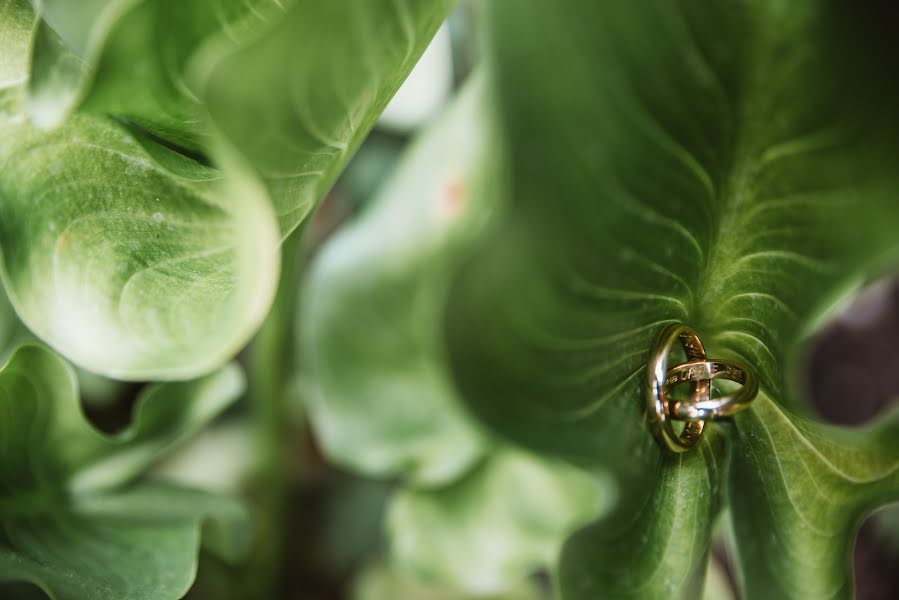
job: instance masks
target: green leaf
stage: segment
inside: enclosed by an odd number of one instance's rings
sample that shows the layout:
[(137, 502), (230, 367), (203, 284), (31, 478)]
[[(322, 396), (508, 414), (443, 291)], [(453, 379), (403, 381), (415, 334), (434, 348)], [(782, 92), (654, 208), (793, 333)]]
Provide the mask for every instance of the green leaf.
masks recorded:
[(484, 434), (468, 420), (447, 372), (443, 333), (440, 326), (448, 284), (497, 205), (495, 159), (492, 149), (492, 119), (485, 100), (490, 92), (482, 71), (468, 82), (451, 108), (412, 145), (391, 177), (363, 215), (328, 242), (313, 265), (299, 322), (313, 391), (309, 413), (329, 458), (367, 475), (400, 477), (403, 483), (392, 500), (388, 521), (394, 565), (422, 580), (478, 594), (499, 593), (541, 567), (553, 563), (562, 540), (573, 529), (596, 516), (606, 499), (596, 477), (571, 467), (524, 453)]
[(186, 6), (176, 0), (94, 0), (76, 5), (64, 0), (50, 0), (41, 6), (42, 21), (35, 40), (32, 77), (29, 87), (29, 117), (43, 126), (55, 126), (65, 121), (72, 111), (79, 108), (97, 113), (114, 114), (138, 123), (154, 133), (181, 146), (197, 150), (210, 146), (211, 136), (199, 87), (198, 77), (223, 56), (264, 35), (279, 21), (295, 2), (274, 0), (196, 2)]
[(853, 596), (851, 551), (857, 529), (864, 516), (883, 504), (899, 500), (899, 410), (872, 425), (859, 429), (840, 428), (818, 424), (782, 409), (769, 398), (762, 396), (756, 400), (754, 410), (738, 416), (736, 423), (740, 442), (730, 477), (733, 531), (743, 588), (748, 598), (848, 598)]
[(266, 38), (220, 61), (210, 72), (204, 91), (214, 122), (263, 177), (272, 198), (283, 236), (295, 229), (325, 193), (411, 70), (454, 4), (454, 0), (370, 0), (362, 3), (351, 0), (317, 0), (300, 2)]
[(6, 349), (17, 323), (14, 312), (2, 288), (0, 288), (0, 353), (4, 352)]
[(117, 600), (128, 598), (152, 600), (183, 598), (195, 577), (201, 527), (205, 520), (214, 520), (216, 527), (224, 533), (245, 523), (246, 517), (241, 506), (234, 501), (202, 492), (154, 485), (141, 485), (121, 494), (40, 515), (26, 515), (3, 518), (5, 541), (0, 547), (0, 579), (30, 581), (58, 600)]
[(18, 92), (27, 78), (28, 68), (28, 54), (31, 36), (34, 25), (34, 15), (28, 0), (1, 0), (0, 5), (0, 43), (4, 50), (0, 58), (0, 120), (18, 110)]
[[(802, 411), (789, 368), (803, 338), (839, 300), (896, 259), (897, 243), (896, 119), (890, 106), (896, 98), (877, 83), (860, 47), (827, 2), (741, 3), (538, 1), (524, 9), (516, 2), (501, 0), (489, 4), (490, 49), (509, 164), (509, 208), (502, 227), (471, 263), (450, 294), (447, 328), (453, 369), (467, 406), (490, 428), (534, 450), (617, 472), (623, 503), (634, 503), (656, 478), (657, 507), (678, 502), (670, 467), (656, 468), (659, 452), (643, 421), (643, 375), (652, 338), (667, 323), (684, 322), (696, 328), (711, 356), (740, 360), (758, 374), (763, 392), (782, 406)], [(602, 556), (614, 551), (596, 528), (593, 544), (582, 538), (567, 552), (561, 587), (568, 598), (594, 598), (584, 590), (628, 590), (628, 571), (597, 568)], [(698, 545), (707, 547), (712, 512), (700, 519), (650, 510), (641, 516), (652, 535), (649, 546), (666, 548), (673, 531), (688, 529)], [(832, 578), (832, 563), (804, 564), (800, 556), (780, 557), (779, 579)], [(704, 568), (664, 563), (657, 579), (664, 582)], [(832, 526), (854, 532), (860, 512), (843, 512)], [(831, 552), (847, 556), (847, 536), (822, 539)], [(746, 493), (746, 479), (732, 485), (731, 498)], [(866, 510), (893, 497), (883, 488)], [(758, 511), (782, 503), (785, 497), (773, 494)], [(670, 597), (665, 591), (644, 592), (637, 597)], [(778, 447), (779, 460), (795, 449)], [(839, 570), (848, 591), (848, 570)]]
[[(67, 432), (73, 439), (68, 452), (69, 460), (78, 465), (71, 483), (74, 489), (94, 489), (112, 486), (142, 473), (170, 448), (193, 437), (206, 424), (233, 402), (245, 386), (243, 375), (235, 365), (227, 365), (211, 376), (192, 381), (150, 385), (139, 396), (131, 426), (110, 439), (94, 436), (93, 444), (88, 442), (89, 438), (85, 433), (74, 434)], [(84, 445), (76, 451), (75, 443), (80, 440)]]
[(284, 237), (295, 228), (322, 197), (419, 57), (454, 3), (450, 0), (376, 1), (361, 3), (345, 0), (283, 1), (271, 0), (204, 2), (185, 7), (177, 0), (150, 0), (138, 3), (107, 0), (96, 0), (92, 19), (84, 16), (68, 2), (50, 2), (44, 9), (47, 25), (42, 27), (35, 46), (34, 73), (29, 99), (32, 118), (43, 124), (60, 123), (72, 108), (121, 116), (180, 146), (213, 154), (225, 139), (244, 156), (266, 182)]
[(706, 571), (705, 566), (708, 556), (708, 536), (713, 527), (722, 499), (720, 478), (725, 465), (723, 436), (711, 434), (715, 438), (703, 440), (698, 449), (686, 454), (660, 456), (641, 487), (628, 490), (628, 495), (598, 521), (575, 534), (566, 544), (560, 560), (560, 579), (566, 598), (701, 598)]
[(123, 488), (155, 459), (182, 441), (223, 410), (243, 390), (243, 380), (237, 368), (228, 367), (197, 381), (156, 385), (140, 396), (132, 426), (116, 436), (103, 435), (89, 424), (80, 410), (74, 373), (70, 367), (50, 351), (36, 346), (19, 348), (0, 372), (0, 436), (5, 451), (0, 455), (0, 523), (4, 534), (0, 543), (0, 579), (32, 581), (57, 599), (92, 600), (131, 598), (181, 598), (193, 580), (202, 523), (209, 519), (211, 549), (232, 559), (241, 546), (245, 528), (244, 510), (233, 500), (183, 488), (143, 483)]
[[(260, 323), (273, 298), (278, 269), (278, 235), (266, 195), (237, 158), (223, 150), (217, 157), (226, 168), (224, 174), (132, 132), (108, 118), (77, 116), (51, 132), (30, 127), (21, 113), (13, 110), (0, 121), (0, 165), (0, 242), (3, 252), (0, 274), (18, 315), (33, 332), (83, 368), (121, 379), (158, 379), (185, 378), (208, 372), (238, 352)], [(28, 48), (12, 47), (19, 76), (7, 89), (11, 105), (21, 110), (21, 91), (27, 76), (20, 56)], [(2, 23), (14, 25), (27, 21), (21, 7)]]
[(468, 600), (474, 598), (481, 600), (538, 600), (544, 597), (537, 585), (531, 582), (524, 582), (513, 590), (497, 595), (474, 597), (443, 588), (426, 585), (411, 579), (385, 565), (375, 564), (366, 568), (359, 577), (353, 587), (353, 600)]
[(423, 581), (449, 587), (455, 587), (473, 595), (498, 594), (528, 574), (555, 563), (562, 542), (569, 533), (598, 515), (610, 499), (595, 477), (563, 463), (538, 458), (529, 453), (505, 447), (494, 450), (484, 462), (458, 481), (439, 489), (402, 488), (393, 498), (388, 510), (388, 528), (394, 564)]
[[(41, 132), (24, 124), (0, 123), (4, 143), (0, 149), (0, 242), (3, 250), (2, 273), (12, 303), (29, 329), (67, 357), (87, 369), (121, 379), (180, 379), (207, 372), (234, 355), (256, 329), (269, 307), (276, 286), (278, 238), (264, 192), (237, 170), (226, 176), (146, 140), (141, 144), (121, 126), (102, 118), (78, 117), (52, 132)], [(155, 158), (167, 160), (165, 168)]]
[[(210, 74), (205, 92), (212, 118), (230, 140), (239, 147), (267, 184), (284, 235), (294, 229), (325, 193), (413, 67), (454, 4), (453, 0), (374, 0), (362, 3), (351, 0), (321, 0), (300, 3), (266, 39), (221, 61)], [(292, 65), (285, 74), (284, 64)]]
[[(331, 2), (292, 4), (267, 0), (196, 4), (187, 10), (167, 0), (132, 2), (95, 0), (80, 14), (69, 2), (47, 2), (34, 34), (34, 63), (28, 66), (18, 17), (9, 19), (19, 44), (12, 47), (17, 92), (9, 106), (27, 106), (33, 123), (58, 126), (50, 131), (33, 128), (14, 109), (1, 124), (0, 214), (6, 287), (18, 313), (31, 330), (81, 367), (121, 379), (166, 379), (194, 377), (222, 363), (244, 345), (269, 308), (276, 283), (278, 237), (268, 206), (274, 202), (282, 235), (295, 228), (324, 193), (409, 70), (450, 8), (450, 2), (404, 4)], [(87, 115), (65, 118), (75, 105), (89, 112), (110, 114), (142, 127), (133, 136), (121, 123)], [(221, 170), (213, 169), (169, 148), (171, 144), (202, 151)], [(207, 79), (215, 106), (205, 104)], [(27, 99), (19, 99), (30, 68)], [(164, 139), (165, 145), (143, 134), (144, 129)], [(17, 2), (17, 16), (30, 12)], [(245, 106), (262, 99), (271, 106)], [(254, 172), (265, 178), (257, 185)]]
[(365, 473), (378, 476), (400, 476), (415, 484), (440, 484), (455, 479), (486, 453), (488, 442), (460, 407), (456, 393), (446, 373), (440, 322), (447, 285), (469, 241), (492, 208), (491, 197), (477, 195), (481, 168), (489, 162), (486, 136), (490, 127), (483, 112), (484, 78), (476, 75), (450, 110), (416, 141), (366, 212), (327, 243), (312, 266), (300, 317), (304, 361), (314, 386), (309, 399), (310, 414), (330, 459)]

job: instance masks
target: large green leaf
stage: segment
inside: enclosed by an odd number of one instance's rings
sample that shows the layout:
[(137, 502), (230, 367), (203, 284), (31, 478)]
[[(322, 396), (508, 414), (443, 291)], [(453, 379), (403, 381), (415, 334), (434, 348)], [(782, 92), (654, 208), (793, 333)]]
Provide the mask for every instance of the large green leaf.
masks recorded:
[(628, 490), (615, 508), (596, 522), (578, 532), (567, 542), (560, 560), (560, 582), (566, 598), (700, 598), (704, 583), (708, 550), (708, 535), (714, 526), (722, 495), (720, 479), (726, 459), (720, 455), (724, 448), (723, 436), (715, 436), (714, 441), (703, 440), (694, 452), (676, 455), (669, 453), (663, 456), (651, 467), (641, 485)]
[(100, 600), (181, 598), (194, 578), (201, 524), (209, 518), (211, 547), (224, 556), (232, 558), (241, 546), (246, 519), (242, 509), (235, 501), (194, 490), (144, 483), (129, 485), (130, 481), (163, 453), (191, 435), (236, 398), (243, 388), (242, 375), (232, 366), (193, 382), (162, 384), (151, 388), (139, 398), (133, 425), (115, 437), (101, 434), (88, 423), (80, 409), (73, 370), (48, 349), (26, 345), (15, 352), (0, 374), (0, 438), (3, 442), (0, 454), (0, 524), (4, 533), (0, 542), (0, 579), (32, 581), (60, 600)]
[(500, 593), (539, 567), (552, 565), (566, 533), (595, 517), (608, 499), (596, 477), (580, 470), (522, 452), (484, 434), (469, 419), (449, 378), (440, 324), (449, 280), (497, 205), (495, 159), (484, 72), (468, 82), (451, 108), (415, 142), (367, 211), (328, 242), (314, 264), (304, 300), (300, 326), (313, 393), (309, 412), (329, 457), (367, 475), (400, 477), (402, 484), (389, 505), (388, 528), (394, 564), (419, 579), (477, 594)]
[[(183, 3), (172, 0), (93, 0), (85, 6), (59, 1), (40, 3), (43, 19), (36, 22), (25, 0), (7, 0), (3, 6), (4, 52), (2, 106), (8, 116), (0, 121), (0, 215), (6, 288), (21, 318), (38, 336), (86, 369), (123, 379), (187, 378), (215, 368), (245, 344), (270, 306), (276, 280), (278, 237), (294, 229), (321, 197), (409, 70), (450, 8), (451, 1), (399, 3), (304, 2), (299, 5), (271, 0)], [(117, 118), (70, 115), (74, 108)], [(279, 223), (275, 227), (269, 207), (273, 201)]]
[[(737, 3), (538, 1), (524, 9), (516, 2), (500, 0), (489, 4), (492, 55), (511, 176), (509, 212), (503, 226), (472, 262), (450, 297), (448, 326), (454, 370), (468, 406), (491, 428), (531, 448), (592, 466), (607, 466), (618, 474), (624, 504), (643, 500), (655, 481), (654, 500), (640, 516), (649, 547), (667, 549), (675, 531), (705, 548), (715, 505), (701, 518), (661, 510), (681, 501), (675, 483), (717, 478), (710, 461), (689, 461), (701, 472), (671, 473), (680, 462), (662, 461), (642, 418), (642, 383), (648, 351), (655, 333), (668, 322), (685, 322), (697, 329), (712, 356), (741, 360), (758, 374), (764, 394), (776, 401), (774, 411), (803, 410), (787, 368), (805, 334), (840, 299), (896, 255), (899, 225), (895, 160), (896, 120), (889, 107), (895, 98), (870, 78), (874, 72), (828, 3), (759, 1)], [(561, 589), (568, 598), (592, 598), (598, 589), (624, 597), (672, 597), (671, 582), (703, 568), (663, 561), (644, 588), (628, 585), (629, 570), (597, 567), (607, 555), (649, 573), (634, 545), (612, 548), (601, 527), (577, 537), (567, 551)], [(773, 533), (744, 524), (789, 502), (785, 491), (813, 484), (793, 470), (781, 489), (767, 485), (764, 500), (732, 512), (740, 548), (768, 534), (797, 541), (788, 553), (776, 554), (778, 581), (840, 578), (842, 593), (850, 589), (848, 559), (835, 571), (833, 561), (807, 562), (798, 549), (801, 525), (786, 517), (772, 520)], [(846, 544), (865, 511), (896, 496), (897, 488), (888, 478), (862, 502), (829, 513), (829, 530), (847, 533), (818, 539), (816, 552), (847, 557)], [(783, 464), (797, 449), (780, 435), (770, 451)], [(748, 494), (754, 478), (745, 475), (731, 479), (730, 498)], [(745, 456), (750, 417), (738, 421), (736, 457)], [(771, 572), (743, 577), (750, 592), (770, 583)], [(741, 463), (762, 478), (773, 465), (755, 460)], [(882, 446), (880, 460), (896, 464), (896, 450)], [(783, 583), (775, 595), (800, 597), (798, 589)], [(843, 457), (861, 470), (864, 458), (854, 452)]]
[[(5, 78), (8, 111), (0, 117), (0, 244), (3, 250), (1, 275), (15, 310), (32, 331), (84, 368), (123, 379), (183, 378), (206, 372), (230, 358), (246, 342), (268, 310), (274, 292), (278, 267), (278, 234), (266, 194), (234, 156), (224, 151), (216, 156), (228, 167), (224, 174), (130, 132), (125, 126), (103, 117), (76, 116), (50, 132), (29, 126), (22, 112), (22, 87), (27, 80), (26, 45), (8, 47), (11, 63)], [(15, 32), (20, 43), (30, 29), (27, 6), (21, 0), (3, 5), (2, 26)]]
[(439, 324), (448, 281), (468, 240), (492, 208), (489, 197), (482, 198), (471, 192), (480, 186), (479, 169), (491, 158), (486, 154), (488, 123), (483, 114), (484, 78), (477, 75), (448, 113), (436, 123), (410, 148), (396, 171), (361, 218), (343, 228), (323, 249), (312, 266), (299, 320), (305, 351), (301, 353), (311, 374), (310, 416), (331, 459), (376, 476), (400, 475), (414, 484), (450, 482), (487, 452), (488, 443), (461, 408), (444, 366), (442, 337)]
[(318, 0), (301, 2), (267, 38), (219, 62), (209, 75), (205, 94), (214, 122), (245, 155), (267, 184), (284, 235), (295, 228), (325, 193), (414, 65), (454, 4), (454, 0)]
[(183, 3), (176, 0), (96, 0), (75, 4), (62, 0), (48, 0), (41, 5), (42, 21), (34, 44), (32, 77), (29, 87), (29, 116), (38, 124), (49, 126), (61, 124), (75, 108), (114, 114), (139, 123), (156, 134), (182, 146), (197, 150), (209, 145), (210, 135), (196, 72), (204, 72), (220, 58), (270, 31), (295, 2), (275, 0), (232, 0)]
[(60, 122), (73, 107), (122, 116), (183, 147), (213, 153), (224, 138), (240, 151), (266, 182), (284, 236), (295, 228), (323, 195), (411, 69), (453, 4), (452, 0), (378, 0), (362, 3), (345, 0), (282, 1), (274, 0), (195, 2), (186, 5), (179, 0), (95, 0), (88, 11), (64, 1), (49, 2), (44, 8), (45, 17), (35, 47), (35, 77), (31, 84), (29, 101), (32, 117), (42, 123)]
[(139, 142), (123, 126), (102, 118), (78, 116), (52, 132), (39, 131), (23, 123), (0, 123), (0, 164), (0, 241), (3, 251), (2, 275), (13, 305), (30, 330), (86, 369), (123, 379), (185, 378), (205, 372), (231, 357), (246, 342), (267, 312), (276, 285), (278, 236), (263, 190), (235, 169), (226, 176), (149, 141)]

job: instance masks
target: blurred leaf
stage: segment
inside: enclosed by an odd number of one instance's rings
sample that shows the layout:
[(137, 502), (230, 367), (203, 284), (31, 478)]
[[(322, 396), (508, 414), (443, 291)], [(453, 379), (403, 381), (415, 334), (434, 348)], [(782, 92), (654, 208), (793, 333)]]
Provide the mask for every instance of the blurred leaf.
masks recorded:
[(225, 493), (238, 493), (257, 462), (257, 450), (254, 446), (249, 424), (241, 420), (229, 420), (198, 433), (176, 453), (156, 465), (152, 471), (153, 476), (184, 485)]
[[(146, 139), (133, 136), (121, 125), (105, 118), (77, 116), (51, 132), (28, 126), (21, 111), (22, 86), (27, 79), (26, 64), (17, 60), (18, 77), (7, 88), (10, 111), (0, 117), (0, 237), (3, 283), (20, 317), (34, 333), (84, 368), (121, 379), (188, 378), (220, 365), (242, 347), (264, 317), (274, 293), (278, 263), (276, 227), (263, 190), (244, 171), (236, 159), (220, 156), (230, 166), (225, 175)], [(0, 12), (4, 28), (28, 21), (18, 1)], [(21, 58), (28, 46), (11, 47), (11, 56)]]
[[(676, 472), (679, 461), (664, 460), (643, 423), (642, 389), (647, 354), (654, 335), (664, 324), (679, 321), (697, 328), (711, 356), (738, 359), (758, 373), (764, 392), (782, 407), (759, 400), (756, 412), (737, 421), (740, 443), (734, 455), (744, 456), (753, 421), (764, 414), (771, 427), (792, 427), (788, 410), (800, 410), (785, 369), (802, 338), (836, 302), (897, 256), (899, 206), (896, 202), (896, 119), (890, 98), (880, 92), (826, 4), (814, 1), (740, 3), (540, 1), (527, 4), (499, 0), (489, 3), (492, 59), (511, 175), (508, 214), (501, 231), (484, 244), (450, 295), (448, 326), (453, 368), (467, 405), (488, 427), (531, 448), (585, 465), (616, 470), (624, 505), (655, 499), (640, 516), (649, 547), (675, 550), (673, 531), (694, 539), (699, 547), (660, 567), (638, 590), (630, 586), (631, 570), (598, 568), (604, 556), (614, 555), (622, 564), (642, 565), (640, 555), (624, 555), (640, 543), (611, 545), (602, 527), (578, 536), (567, 551), (561, 586), (566, 598), (594, 598), (596, 590), (620, 590), (620, 597), (671, 598), (670, 582), (706, 569), (689, 563), (704, 556), (712, 514), (665, 513), (659, 509), (681, 503), (682, 486), (715, 478), (725, 470)], [(868, 505), (848, 504), (827, 513), (827, 523), (780, 516), (793, 495), (817, 494), (814, 484), (827, 473), (827, 461), (806, 461), (809, 471), (783, 469), (785, 485), (749, 492), (753, 481), (767, 478), (776, 466), (757, 458), (740, 465), (757, 473), (731, 478), (730, 498), (755, 497), (750, 509), (732, 511), (746, 590), (767, 589), (776, 597), (801, 597), (793, 583), (816, 579), (829, 592), (851, 589), (847, 543), (864, 513), (899, 494), (891, 479), (869, 489)], [(796, 460), (807, 440), (773, 433), (779, 463)], [(762, 541), (761, 527), (748, 524), (767, 515), (779, 545), (763, 559), (751, 549)], [(842, 562), (806, 560), (806, 529), (820, 531), (815, 556), (842, 556)], [(899, 452), (883, 446), (879, 460), (897, 465)], [(853, 461), (852, 475), (865, 459), (848, 451), (840, 460)], [(861, 446), (878, 446), (873, 432)], [(696, 589), (689, 585), (680, 592), (690, 598)], [(694, 510), (715, 510), (701, 501)]]
[(703, 600), (737, 600), (734, 594), (733, 587), (723, 566), (717, 560), (710, 560), (709, 565), (704, 593)]
[[(450, 590), (425, 585), (409, 578), (385, 565), (375, 564), (367, 568), (359, 577), (354, 587), (353, 600), (471, 600), (476, 597), (469, 596)], [(477, 600), (542, 600), (544, 596), (532, 582), (524, 582), (514, 589), (499, 595), (477, 596)]]
[(415, 131), (429, 123), (439, 114), (453, 92), (454, 80), (453, 47), (448, 20), (436, 33), (414, 68), (381, 114), (378, 119), (378, 128), (400, 134), (407, 134)]
[(555, 563), (562, 543), (569, 533), (598, 515), (610, 499), (604, 486), (594, 477), (574, 467), (555, 461), (548, 461), (511, 448), (501, 448), (491, 453), (484, 463), (458, 481), (439, 489), (402, 488), (393, 499), (388, 514), (392, 557), (396, 564), (423, 581), (466, 591), (478, 596), (500, 593), (525, 575)]
[(437, 484), (455, 479), (486, 452), (487, 442), (461, 409), (445, 370), (440, 322), (446, 286), (469, 239), (493, 207), (490, 198), (473, 192), (481, 184), (479, 170), (491, 160), (487, 152), (488, 124), (483, 113), (484, 82), (479, 76), (469, 84), (453, 107), (414, 144), (362, 217), (345, 227), (326, 244), (311, 269), (299, 325), (306, 352), (301, 352), (312, 374), (313, 391), (309, 399), (310, 415), (329, 458), (372, 476), (399, 476), (415, 484)]
[[(186, 378), (208, 371), (234, 355), (256, 329), (270, 306), (277, 278), (277, 232), (263, 192), (250, 179), (232, 171), (223, 182), (221, 174), (145, 140), (143, 146), (121, 126), (102, 118), (76, 117), (52, 132), (41, 132), (21, 123), (0, 122), (0, 163), (0, 241), (3, 251), (3, 279), (17, 312), (33, 332), (82, 367), (119, 379), (155, 379)], [(151, 151), (165, 157), (168, 169), (162, 166)]]
[(484, 594), (501, 591), (541, 567), (553, 563), (562, 539), (576, 526), (596, 517), (604, 501), (596, 478), (571, 467), (524, 454), (481, 432), (460, 409), (458, 397), (446, 371), (443, 336), (440, 325), (448, 282), (496, 206), (498, 182), (484, 73), (469, 81), (449, 110), (409, 149), (395, 173), (361, 217), (328, 242), (312, 267), (300, 326), (314, 386), (309, 412), (328, 456), (366, 475), (401, 477), (403, 485), (392, 500), (388, 525), (395, 564), (418, 576), (451, 587)]
[[(52, 1), (44, 9), (48, 25), (43, 25), (35, 51), (35, 67), (29, 100), (32, 117), (41, 123), (58, 123), (74, 107), (121, 116), (180, 146), (213, 154), (220, 144), (219, 133), (238, 149), (266, 183), (284, 236), (294, 229), (326, 192), (450, 11), (453, 0), (371, 1), (362, 3), (343, 0), (284, 1), (280, 0), (230, 0), (184, 4), (179, 0), (150, 0), (135, 3), (118, 0), (94, 0), (94, 19), (86, 18), (68, 2)], [(61, 50), (59, 37), (67, 43)]]
[(872, 516), (877, 537), (890, 554), (895, 557), (899, 557), (899, 504), (892, 504), (884, 508)]
[(192, 490), (148, 483), (122, 488), (154, 460), (208, 422), (242, 391), (243, 381), (237, 368), (229, 367), (198, 381), (154, 386), (140, 397), (132, 426), (117, 436), (105, 436), (93, 428), (81, 414), (73, 370), (53, 353), (34, 345), (19, 348), (0, 373), (0, 437), (5, 451), (0, 456), (0, 519), (4, 534), (0, 547), (0, 579), (32, 581), (59, 600), (177, 599), (183, 595), (193, 580), (202, 522), (209, 519), (209, 540), (214, 551), (232, 559), (241, 548), (245, 521), (243, 510), (235, 501)]

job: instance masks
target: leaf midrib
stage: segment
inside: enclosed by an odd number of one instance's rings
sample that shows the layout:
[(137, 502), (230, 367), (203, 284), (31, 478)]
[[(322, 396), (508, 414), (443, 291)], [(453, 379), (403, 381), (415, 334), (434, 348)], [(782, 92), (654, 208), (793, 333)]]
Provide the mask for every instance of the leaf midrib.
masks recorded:
[(772, 41), (769, 28), (761, 27), (756, 23), (754, 29), (757, 34), (749, 37), (754, 41), (746, 53), (750, 64), (739, 72), (745, 73), (739, 87), (734, 113), (735, 117), (732, 161), (724, 170), (725, 175), (717, 195), (720, 209), (717, 221), (712, 228), (704, 268), (697, 281), (697, 291), (696, 322), (703, 325), (721, 322), (728, 303), (722, 301), (724, 285), (730, 266), (741, 257), (741, 217), (744, 213), (744, 208), (753, 200), (750, 191), (752, 177), (762, 156), (758, 151), (760, 141), (755, 124), (763, 114), (760, 109), (766, 65), (765, 57)]

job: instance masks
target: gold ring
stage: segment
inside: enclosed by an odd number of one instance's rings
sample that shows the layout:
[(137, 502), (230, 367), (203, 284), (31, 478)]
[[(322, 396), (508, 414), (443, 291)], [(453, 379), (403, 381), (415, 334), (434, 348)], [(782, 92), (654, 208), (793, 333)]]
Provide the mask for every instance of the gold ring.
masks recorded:
[[(673, 452), (684, 452), (699, 441), (707, 420), (727, 417), (746, 408), (758, 393), (758, 382), (750, 370), (740, 364), (730, 361), (707, 359), (703, 345), (695, 331), (685, 325), (674, 323), (661, 331), (652, 348), (647, 369), (647, 384), (645, 400), (650, 425), (658, 440)], [(743, 385), (736, 393), (713, 399), (711, 395), (712, 379), (727, 379)], [(668, 394), (672, 387), (682, 382), (691, 382), (691, 397), (689, 401), (669, 401)], [(676, 341), (680, 343), (688, 361), (669, 369), (667, 365), (671, 349)], [(684, 421), (683, 431), (678, 435), (673, 426), (673, 420)]]
[[(680, 436), (674, 431), (668, 405), (666, 384), (667, 380), (667, 363), (671, 348), (675, 341), (680, 342), (688, 361), (704, 361), (706, 357), (703, 345), (697, 334), (685, 325), (674, 324), (665, 328), (657, 338), (650, 356), (647, 373), (647, 391), (645, 397), (650, 424), (657, 438), (674, 452), (683, 452), (691, 447), (699, 440), (705, 424), (703, 420), (691, 420), (686, 423)], [(692, 397), (696, 400), (705, 400), (710, 398), (710, 381), (694, 380), (690, 382), (692, 387)]]
[(689, 381), (702, 381), (716, 379), (725, 379), (741, 384), (741, 388), (734, 394), (721, 397), (696, 400), (689, 402), (673, 402), (669, 407), (674, 419), (690, 421), (711, 419), (730, 416), (746, 408), (758, 393), (758, 383), (752, 373), (740, 365), (730, 361), (716, 360), (706, 361), (698, 360), (678, 365), (668, 370), (666, 382), (666, 391), (678, 383)]

